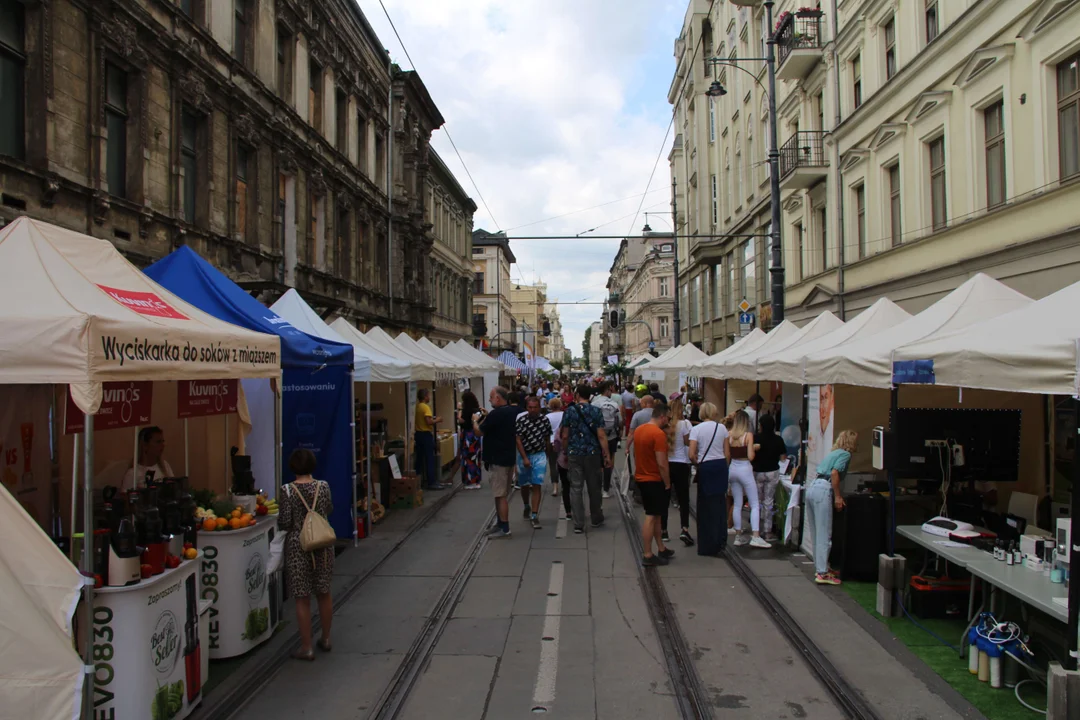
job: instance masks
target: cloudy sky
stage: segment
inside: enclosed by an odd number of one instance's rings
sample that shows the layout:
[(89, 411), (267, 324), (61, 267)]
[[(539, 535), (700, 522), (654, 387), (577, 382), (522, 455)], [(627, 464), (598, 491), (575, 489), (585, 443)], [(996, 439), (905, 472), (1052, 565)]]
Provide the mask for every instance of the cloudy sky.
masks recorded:
[[(646, 217), (634, 218), (659, 152), (664, 154), (642, 207), (655, 231), (670, 230), (667, 154), (672, 138), (664, 139), (672, 113), (666, 98), (674, 67), (673, 48), (686, 8), (686, 0), (383, 0), (412, 60), (447, 122), (447, 128), (478, 188), (473, 187), (442, 130), (435, 133), (433, 144), (478, 205), (475, 228), (508, 230), (518, 263), (512, 270), (513, 281), (548, 283), (548, 297), (564, 302), (601, 302), (618, 240), (546, 240), (513, 240), (514, 235), (575, 235), (596, 227), (595, 235), (639, 234)], [(601, 316), (601, 305), (559, 304), (567, 346), (578, 357), (586, 327)], [(394, 60), (403, 68), (411, 67), (377, 0), (357, 0)]]

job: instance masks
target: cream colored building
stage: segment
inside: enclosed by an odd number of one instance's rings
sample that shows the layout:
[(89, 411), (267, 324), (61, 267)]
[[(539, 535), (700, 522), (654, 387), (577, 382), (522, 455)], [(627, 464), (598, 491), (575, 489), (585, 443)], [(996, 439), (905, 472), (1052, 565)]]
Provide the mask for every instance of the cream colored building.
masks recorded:
[(536, 354), (547, 358), (549, 350), (549, 338), (544, 336), (542, 332), (544, 319), (546, 318), (547, 287), (545, 283), (540, 282), (535, 285), (528, 285), (516, 283), (511, 288), (511, 311), (518, 327), (523, 329), (523, 342), (529, 342)]
[(558, 308), (557, 298), (547, 305), (547, 316), (551, 326), (551, 334), (549, 339), (548, 350), (550, 354), (549, 360), (564, 362), (568, 367), (570, 363), (562, 329), (560, 314)]
[(591, 331), (589, 339), (588, 368), (594, 372), (600, 370), (605, 363), (604, 359), (601, 352), (602, 334), (602, 322), (593, 322), (590, 327)]
[[(777, 104), (787, 318), (800, 322), (828, 309), (848, 317), (885, 295), (912, 312), (921, 310), (980, 270), (1031, 296), (1038, 298), (1080, 279), (1080, 77), (1080, 3), (1047, 0), (845, 0), (837, 16), (780, 18), (805, 3), (778, 1)], [(727, 345), (737, 331), (736, 305), (745, 296), (764, 328), (771, 324), (767, 267), (769, 219), (767, 76), (763, 62), (738, 62), (741, 69), (706, 66), (705, 57), (761, 57), (764, 53), (764, 9), (716, 2), (709, 17), (709, 0), (692, 0), (676, 49), (677, 71), (669, 92), (678, 135), (669, 160), (678, 189), (683, 335), (712, 352)], [(728, 93), (714, 100), (704, 94), (715, 78)]]
[(473, 325), (484, 324), (487, 328), (487, 334), (482, 338), (477, 338), (477, 344), (483, 348), (496, 352), (506, 349), (519, 350), (517, 340), (517, 324), (512, 314), (510, 268), (516, 260), (505, 233), (492, 233), (479, 229), (472, 232), (473, 285), (472, 290)]
[[(609, 293), (604, 315), (604, 339), (602, 347), (603, 355), (618, 355), (621, 360), (629, 360), (649, 351), (649, 341), (654, 342), (656, 352), (662, 352), (673, 345), (674, 293), (674, 247), (673, 234), (669, 232), (656, 232), (646, 229), (642, 236), (627, 238), (621, 242), (611, 268), (607, 285)], [(619, 326), (610, 328), (609, 317), (611, 310), (619, 311), (621, 320)]]
[(431, 334), (431, 339), (441, 345), (472, 335), (471, 322), (471, 295), (473, 282), (472, 239), (473, 214), (478, 207), (465, 192), (437, 153), (431, 149), (429, 156), (431, 169), (426, 180), (428, 222), (433, 239), (430, 275), (434, 330)]

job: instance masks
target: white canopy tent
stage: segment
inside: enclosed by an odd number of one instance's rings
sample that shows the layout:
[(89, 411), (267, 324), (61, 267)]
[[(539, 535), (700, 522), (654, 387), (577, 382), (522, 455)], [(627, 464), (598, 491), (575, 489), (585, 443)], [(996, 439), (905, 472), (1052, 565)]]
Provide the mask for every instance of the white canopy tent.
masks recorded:
[(795, 333), (768, 339), (754, 350), (737, 355), (722, 366), (725, 378), (762, 381), (775, 379), (762, 374), (760, 365), (761, 361), (819, 338), (843, 327), (844, 322), (829, 311), (825, 311)]
[(934, 384), (970, 388), (1044, 394), (1079, 394), (1077, 340), (1080, 336), (1080, 283), (1076, 283), (1044, 298), (1011, 311), (946, 334), (938, 334), (898, 347), (893, 354), (894, 361), (931, 359)]
[(889, 329), (908, 319), (912, 316), (887, 298), (881, 298), (854, 318), (824, 335), (794, 345), (785, 350), (760, 358), (757, 364), (759, 379), (800, 384), (804, 384), (804, 363), (807, 356), (828, 350), (844, 343), (866, 338)]
[(446, 348), (441, 348), (433, 343), (428, 338), (424, 337), (417, 341), (414, 341), (406, 335), (402, 334), (399, 339), (404, 337), (416, 344), (418, 348), (427, 352), (440, 361), (446, 363), (446, 367), (455, 367), (460, 374), (459, 377), (472, 377), (479, 369), (476, 364), (458, 357), (454, 354), (447, 351)]
[[(409, 365), (410, 371), (407, 380), (416, 381), (433, 381), (437, 379), (435, 361), (424, 357), (416, 351), (408, 351), (378, 326), (363, 334), (367, 343), (375, 350)], [(446, 377), (444, 372), (441, 377)]]
[(690, 370), (706, 378), (723, 379), (733, 379), (725, 370), (734, 359), (752, 355), (760, 350), (767, 351), (769, 347), (786, 347), (785, 343), (787, 339), (798, 334), (799, 328), (793, 323), (786, 320), (766, 333), (762, 332), (757, 328), (739, 343), (718, 354), (711, 356), (704, 361), (693, 366)]
[(980, 272), (925, 310), (888, 330), (869, 337), (854, 340), (806, 357), (804, 381), (812, 385), (845, 384), (866, 387), (888, 388), (892, 386), (892, 369), (893, 351), (897, 348), (931, 336), (946, 334), (980, 321), (1030, 305), (1031, 299), (986, 275)]
[(408, 358), (390, 355), (377, 348), (375, 344), (370, 341), (367, 336), (345, 319), (338, 317), (328, 326), (341, 337), (343, 341), (354, 346), (358, 351), (363, 353), (372, 360), (372, 382), (406, 382), (410, 380), (412, 371), (412, 365)]
[(485, 372), (504, 372), (506, 369), (504, 365), (497, 360), (476, 349), (464, 340), (460, 339), (444, 348), (448, 351), (452, 351), (463, 359), (472, 362)]
[(671, 349), (641, 368), (642, 377), (646, 380), (664, 380), (668, 372), (676, 374), (686, 372), (690, 366), (703, 361), (709, 356), (692, 344), (687, 343)]
[(627, 366), (628, 369), (635, 369), (649, 362), (654, 359), (653, 356), (646, 353), (639, 356), (630, 361)]

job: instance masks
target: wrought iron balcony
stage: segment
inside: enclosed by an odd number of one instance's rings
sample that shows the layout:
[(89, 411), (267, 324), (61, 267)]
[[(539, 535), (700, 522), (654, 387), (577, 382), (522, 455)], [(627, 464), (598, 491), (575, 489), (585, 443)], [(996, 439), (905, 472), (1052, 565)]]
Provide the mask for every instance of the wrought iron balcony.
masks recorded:
[(799, 131), (791, 136), (780, 148), (779, 157), (779, 169), (781, 189), (805, 189), (813, 186), (827, 175), (828, 164), (825, 152), (823, 131)]
[(824, 24), (820, 11), (797, 11), (783, 16), (774, 36), (777, 50), (777, 65), (776, 78), (783, 80), (802, 80), (822, 60), (824, 41), (823, 32)]

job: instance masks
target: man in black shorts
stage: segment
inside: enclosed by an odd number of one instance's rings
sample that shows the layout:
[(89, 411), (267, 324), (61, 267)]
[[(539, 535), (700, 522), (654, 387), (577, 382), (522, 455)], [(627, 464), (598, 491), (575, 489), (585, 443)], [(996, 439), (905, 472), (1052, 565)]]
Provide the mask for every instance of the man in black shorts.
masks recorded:
[[(675, 552), (664, 545), (662, 537), (662, 519), (667, 513), (671, 486), (668, 463), (668, 449), (667, 436), (664, 430), (669, 420), (669, 410), (667, 405), (659, 404), (653, 408), (651, 420), (636, 429), (633, 439), (637, 485), (640, 491), (646, 517), (642, 528), (643, 562), (645, 566), (666, 565)], [(652, 552), (653, 541), (656, 545), (657, 553)]]

